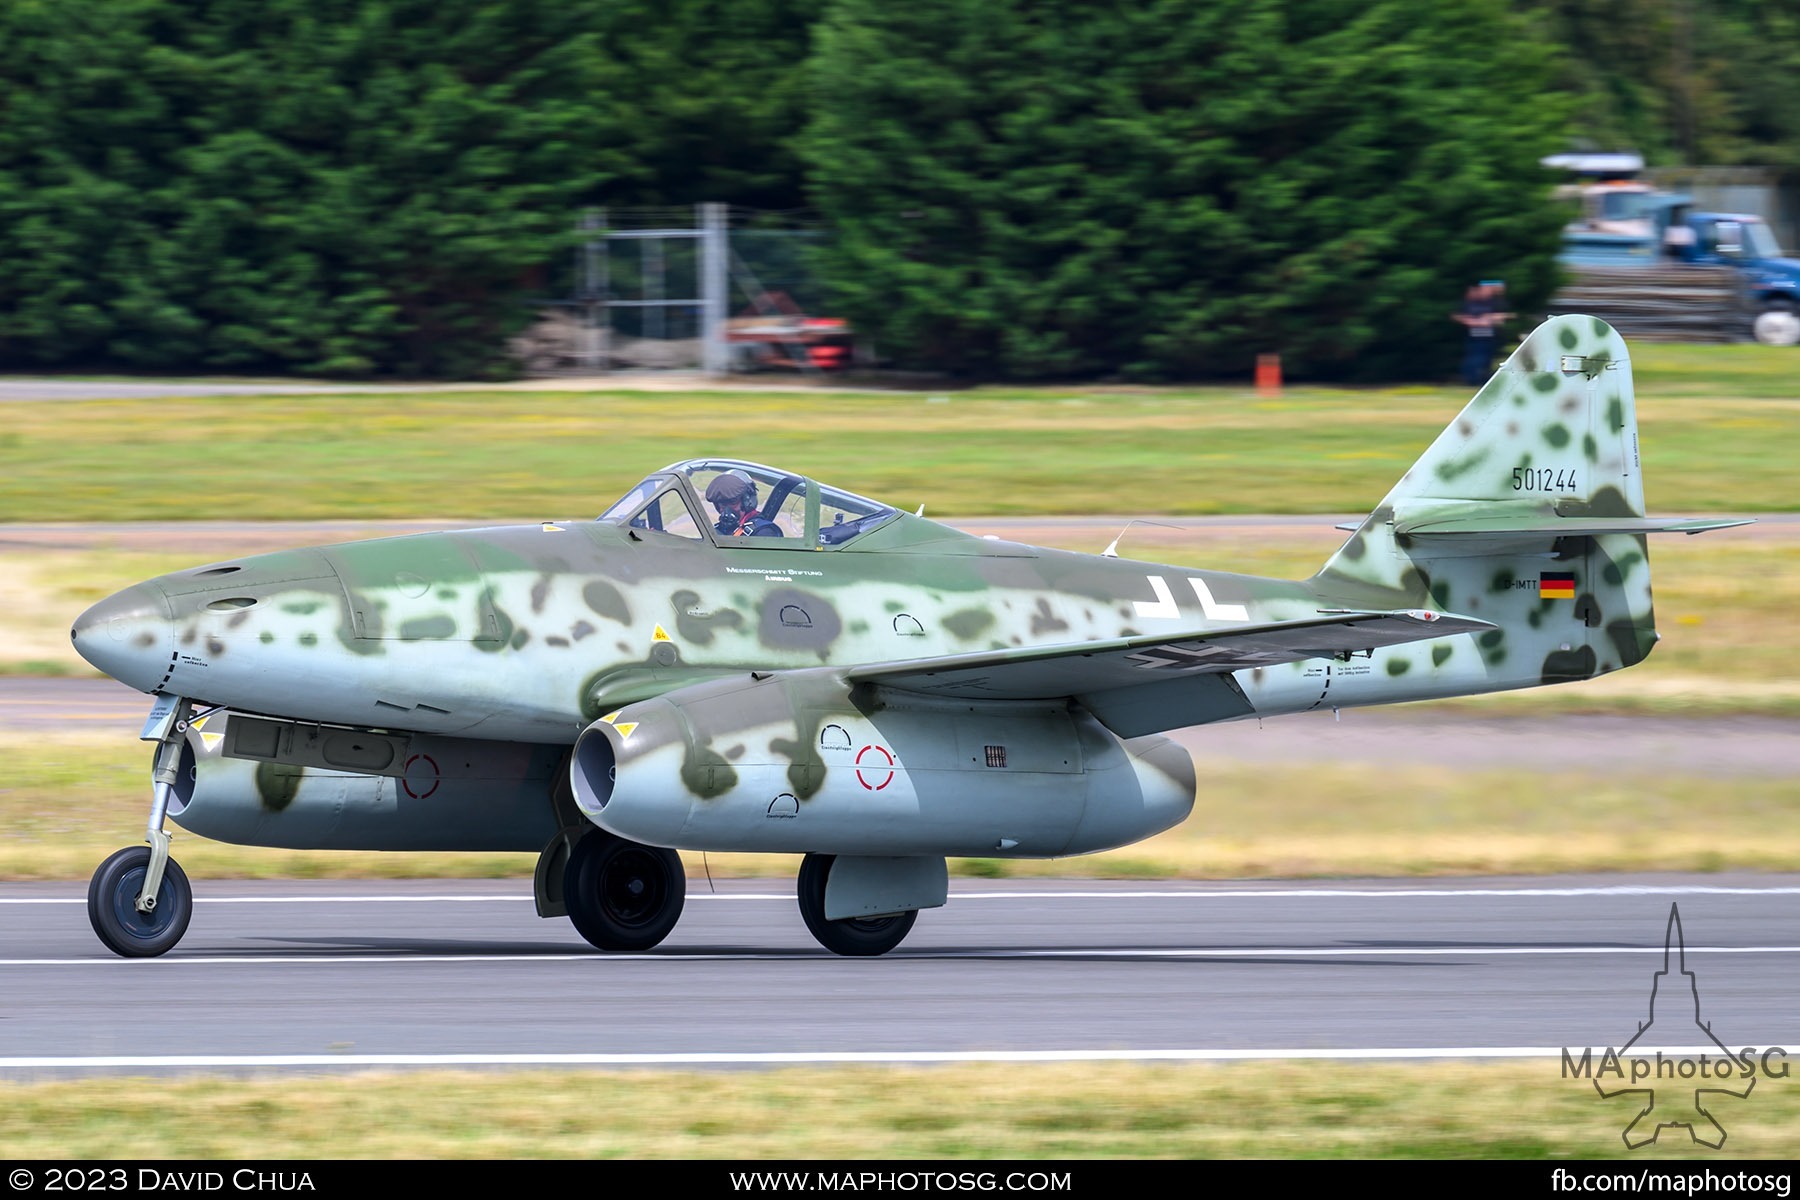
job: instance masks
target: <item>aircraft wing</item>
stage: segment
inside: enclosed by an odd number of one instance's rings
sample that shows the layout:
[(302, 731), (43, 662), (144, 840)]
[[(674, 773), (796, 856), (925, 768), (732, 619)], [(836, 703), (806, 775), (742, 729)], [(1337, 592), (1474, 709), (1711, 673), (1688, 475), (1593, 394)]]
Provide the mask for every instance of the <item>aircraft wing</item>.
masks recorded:
[(1342, 657), (1397, 644), (1489, 630), (1494, 624), (1473, 618), (1420, 610), (1322, 610), (1313, 618), (1047, 646), (1006, 649), (854, 667), (846, 673), (849, 680), (928, 695), (965, 699), (1050, 699), (1074, 696), (1116, 734), (1127, 737), (1246, 715), (1255, 711), (1228, 673), (1313, 658)]

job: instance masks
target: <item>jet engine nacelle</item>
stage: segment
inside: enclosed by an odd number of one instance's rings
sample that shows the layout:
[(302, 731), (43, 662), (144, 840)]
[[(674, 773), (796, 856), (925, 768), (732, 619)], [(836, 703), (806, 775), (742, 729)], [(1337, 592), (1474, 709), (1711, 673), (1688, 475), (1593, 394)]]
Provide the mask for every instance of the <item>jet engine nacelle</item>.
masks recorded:
[(1056, 857), (1127, 845), (1180, 823), (1190, 813), (1196, 792), (1192, 761), (1183, 749), (1159, 735), (1121, 741), (1085, 712), (1062, 703), (952, 700), (847, 683), (837, 671), (822, 670), (716, 680), (628, 706), (588, 727), (577, 742), (570, 775), (577, 803), (590, 820), (619, 836), (645, 843), (699, 850), (901, 856)]
[[(261, 846), (306, 849), (539, 851), (559, 829), (550, 795), (568, 748), (324, 728), (221, 712), (202, 718), (189, 729), (168, 814), (185, 830), (214, 840)], [(333, 769), (296, 760), (364, 767), (366, 772)], [(226, 751), (267, 753), (263, 759), (227, 756)]]

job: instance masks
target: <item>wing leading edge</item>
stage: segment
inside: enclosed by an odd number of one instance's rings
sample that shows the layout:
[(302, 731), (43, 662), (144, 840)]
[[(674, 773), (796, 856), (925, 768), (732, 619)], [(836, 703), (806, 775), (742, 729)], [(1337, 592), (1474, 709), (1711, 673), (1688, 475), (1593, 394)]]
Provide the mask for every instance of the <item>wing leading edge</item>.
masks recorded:
[(1494, 629), (1494, 624), (1473, 618), (1420, 610), (1322, 610), (1313, 618), (1049, 646), (999, 650), (854, 667), (845, 674), (848, 681), (949, 698), (1001, 700), (1075, 697), (1118, 736), (1131, 737), (1249, 714), (1253, 710), (1229, 672), (1321, 657), (1342, 657), (1393, 645)]

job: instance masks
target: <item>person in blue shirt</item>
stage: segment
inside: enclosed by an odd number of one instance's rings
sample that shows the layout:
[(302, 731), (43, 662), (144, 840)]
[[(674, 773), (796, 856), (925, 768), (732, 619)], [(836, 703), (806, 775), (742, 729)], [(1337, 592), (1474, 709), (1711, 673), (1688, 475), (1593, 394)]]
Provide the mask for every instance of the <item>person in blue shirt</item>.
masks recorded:
[(1504, 283), (1498, 280), (1484, 280), (1467, 288), (1460, 310), (1452, 317), (1468, 330), (1462, 366), (1462, 380), (1471, 387), (1478, 387), (1486, 383), (1492, 373), (1500, 326), (1514, 314), (1500, 310), (1503, 301)]

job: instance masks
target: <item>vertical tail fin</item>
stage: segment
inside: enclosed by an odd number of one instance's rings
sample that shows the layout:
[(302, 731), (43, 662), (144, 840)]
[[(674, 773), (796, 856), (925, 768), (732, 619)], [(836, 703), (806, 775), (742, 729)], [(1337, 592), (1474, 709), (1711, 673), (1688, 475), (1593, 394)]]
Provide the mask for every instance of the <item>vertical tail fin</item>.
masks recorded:
[[(1540, 518), (1643, 518), (1645, 510), (1630, 362), (1623, 339), (1605, 322), (1582, 315), (1554, 318), (1535, 329), (1391, 490), (1357, 533), (1372, 538), (1391, 525), (1400, 536), (1435, 522)], [(1357, 538), (1353, 538), (1325, 567), (1356, 578)]]
[(1562, 316), (1539, 325), (1441, 434), (1310, 583), (1321, 596), (1352, 607), (1428, 607), (1480, 617), (1500, 626), (1473, 639), (1476, 657), (1450, 640), (1432, 646), (1422, 674), (1458, 674), (1473, 691), (1591, 677), (1640, 662), (1656, 641), (1644, 534), (1661, 530), (1696, 532), (1736, 521), (1662, 521), (1646, 517), (1630, 363), (1624, 342), (1607, 323), (1588, 316)]

